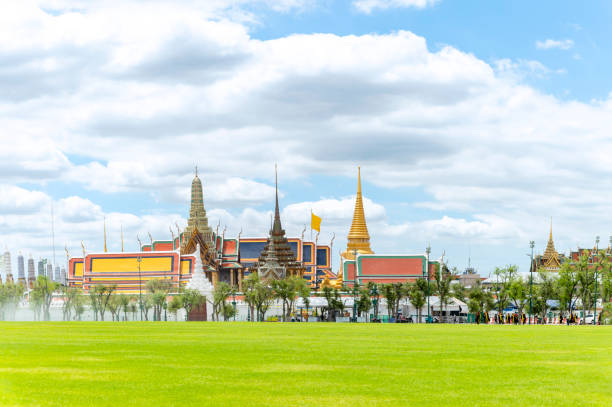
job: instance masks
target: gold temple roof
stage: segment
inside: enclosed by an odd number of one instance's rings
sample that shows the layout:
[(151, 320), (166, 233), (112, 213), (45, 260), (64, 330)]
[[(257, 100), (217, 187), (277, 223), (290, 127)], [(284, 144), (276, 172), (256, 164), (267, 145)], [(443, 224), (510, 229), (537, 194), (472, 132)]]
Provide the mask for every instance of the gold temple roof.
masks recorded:
[(551, 223), (549, 237), (548, 242), (544, 253), (542, 257), (543, 261), (545, 267), (549, 268), (550, 267), (560, 267), (560, 263), (559, 254), (555, 249), (553, 237), (552, 232), (552, 220)]

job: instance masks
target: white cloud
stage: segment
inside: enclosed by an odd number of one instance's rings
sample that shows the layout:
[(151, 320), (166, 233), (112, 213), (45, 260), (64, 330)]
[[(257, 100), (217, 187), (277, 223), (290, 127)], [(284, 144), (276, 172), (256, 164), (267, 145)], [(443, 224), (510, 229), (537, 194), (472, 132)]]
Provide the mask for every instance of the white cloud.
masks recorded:
[[(374, 244), (381, 248), (421, 247), (423, 239), (460, 240), (482, 236), (507, 248), (539, 234), (546, 238), (548, 216), (555, 216), (559, 243), (563, 248), (608, 233), (598, 217), (612, 200), (610, 163), (612, 98), (585, 103), (561, 100), (527, 85), (523, 80), (554, 74), (537, 61), (503, 60), (493, 65), (450, 46), (431, 52), (424, 38), (405, 31), (381, 35), (295, 35), (266, 41), (251, 38), (248, 15), (241, 12), (241, 2), (194, 2), (143, 4), (139, 2), (56, 2), (43, 4), (57, 12), (45, 12), (31, 2), (4, 2), (0, 4), (0, 79), (0, 175), (0, 180), (12, 197), (26, 189), (27, 203), (18, 203), (3, 197), (0, 235), (15, 247), (47, 249), (49, 244), (48, 208), (39, 213), (29, 201), (43, 204), (52, 198), (35, 193), (54, 182), (61, 183), (65, 202), (55, 199), (58, 217), (63, 206), (75, 216), (62, 219), (71, 233), (57, 232), (77, 248), (82, 237), (90, 248), (99, 244), (103, 217), (121, 219), (131, 240), (150, 229), (155, 237), (167, 235), (168, 225), (185, 218), (193, 165), (199, 166), (211, 222), (221, 217), (235, 236), (242, 228), (245, 236), (267, 231), (272, 203), (273, 162), (279, 162), (280, 176), (289, 182), (315, 176), (353, 177), (355, 164), (362, 164), (364, 178), (401, 201), (406, 186), (424, 191), (417, 204), (388, 220), (380, 203), (366, 209)], [(144, 200), (185, 205), (181, 213), (142, 213), (127, 207), (114, 215), (79, 190), (141, 194)], [(352, 206), (350, 199), (332, 196), (312, 204), (339, 236), (347, 234)], [(310, 203), (290, 202), (283, 221), (293, 233), (301, 233)], [(413, 221), (412, 209), (438, 211), (430, 221)], [(288, 1), (282, 4), (292, 9), (309, 3)], [(269, 202), (269, 212), (253, 208)], [(114, 223), (108, 226), (115, 235), (120, 228)]]
[(536, 48), (542, 50), (555, 49), (568, 50), (574, 46), (574, 41), (570, 39), (556, 40), (551, 39), (547, 39), (543, 41), (536, 41)]
[(421, 9), (433, 6), (441, 0), (354, 0), (353, 5), (358, 11), (369, 14), (375, 9), (404, 8), (414, 8)]

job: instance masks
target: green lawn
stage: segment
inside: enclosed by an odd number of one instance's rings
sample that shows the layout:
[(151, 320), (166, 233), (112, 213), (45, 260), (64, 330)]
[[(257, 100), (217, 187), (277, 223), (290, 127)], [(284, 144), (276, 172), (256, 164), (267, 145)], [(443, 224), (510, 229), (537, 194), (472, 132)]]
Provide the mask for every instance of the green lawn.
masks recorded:
[(85, 323), (0, 323), (0, 405), (171, 406), (303, 406), (401, 405), (406, 406), (612, 406), (612, 327), (425, 325), (400, 324), (198, 323)]

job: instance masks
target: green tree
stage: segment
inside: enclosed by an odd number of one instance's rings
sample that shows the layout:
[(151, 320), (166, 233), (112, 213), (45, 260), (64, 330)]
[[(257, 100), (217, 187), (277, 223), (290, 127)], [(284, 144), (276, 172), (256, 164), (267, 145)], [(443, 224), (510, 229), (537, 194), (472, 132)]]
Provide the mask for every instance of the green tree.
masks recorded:
[(220, 282), (215, 286), (212, 297), (208, 302), (212, 305), (212, 312), (213, 320), (219, 321), (219, 313), (224, 314), (224, 305), (228, 297), (233, 291), (229, 284), (224, 282)]
[(397, 297), (397, 293), (392, 284), (385, 284), (381, 286), (382, 295), (386, 301), (387, 311), (389, 318), (393, 318), (395, 314), (394, 309)]
[(493, 298), (493, 294), (489, 291), (484, 289), (479, 280), (470, 290), (468, 294), (468, 299), (467, 303), (469, 312), (474, 314), (478, 314), (482, 312), (487, 312), (493, 309), (495, 305)]
[(249, 308), (250, 320), (255, 322), (255, 305), (257, 297), (256, 287), (260, 283), (260, 279), (258, 273), (254, 272), (249, 274), (243, 281), (243, 288), (245, 300)]
[[(448, 304), (451, 297), (451, 282), (454, 277), (454, 275), (447, 266), (446, 264), (442, 264), (441, 272), (438, 265), (436, 265), (436, 271), (434, 277), (436, 294), (437, 294), (439, 298), (440, 314), (440, 320), (442, 323), (442, 315), (445, 309)], [(445, 320), (449, 319), (445, 314)]]
[[(529, 299), (528, 293), (529, 291), (527, 284), (522, 280), (523, 279), (519, 277), (512, 280), (508, 292), (508, 296), (513, 304), (518, 310), (518, 314), (521, 315), (523, 314), (523, 310), (525, 306)], [(520, 319), (522, 324), (522, 317), (521, 319)]]
[(112, 321), (119, 321), (119, 319), (121, 308), (121, 297), (123, 296), (118, 294), (114, 293), (110, 296), (108, 303), (108, 308), (111, 313), (111, 317)]
[(272, 288), (267, 282), (263, 281), (258, 281), (254, 288), (255, 294), (255, 299), (254, 303), (256, 311), (257, 311), (258, 321), (264, 321), (266, 313), (272, 303), (274, 302), (275, 296), (274, 290)]
[(82, 294), (80, 291), (79, 295), (76, 295), (72, 303), (72, 307), (74, 314), (74, 320), (81, 320), (82, 314), (83, 314), (85, 310), (85, 306), (87, 297)]
[(504, 268), (496, 267), (494, 273), (496, 281), (494, 285), (496, 296), (496, 304), (498, 315), (503, 316), (503, 311), (510, 303), (509, 293), (511, 285), (518, 273), (518, 267), (515, 265), (508, 265)]
[(25, 290), (25, 288), (22, 283), (15, 283), (11, 281), (7, 281), (4, 285), (0, 280), (0, 320), (5, 319), (15, 319), (15, 315), (17, 308), (23, 297)]
[(147, 291), (151, 294), (151, 300), (153, 308), (153, 320), (157, 321), (161, 321), (161, 316), (162, 310), (167, 301), (167, 297), (173, 287), (172, 281), (168, 279), (157, 278), (155, 279), (151, 279), (147, 281), (146, 286)]
[(128, 295), (123, 295), (121, 296), (120, 297), (120, 307), (124, 314), (124, 321), (128, 321), (128, 315), (130, 303), (132, 300), (134, 298)]
[(92, 307), (95, 311), (93, 312), (99, 313), (101, 321), (104, 321), (105, 313), (112, 295), (116, 289), (116, 285), (94, 285), (90, 290), (90, 298)]
[(310, 299), (311, 291), (309, 284), (306, 281), (302, 280), (304, 282), (299, 285), (298, 290), (298, 295), (302, 298), (304, 306), (306, 309), (306, 315), (308, 315), (310, 303)]
[(357, 303), (357, 307), (358, 315), (361, 317), (362, 313), (367, 314), (370, 309), (372, 305), (372, 301), (369, 294), (369, 290), (365, 287), (361, 287), (359, 290), (359, 298)]
[(558, 285), (557, 278), (552, 275), (552, 273), (543, 268), (538, 271), (538, 285), (534, 284), (533, 289), (532, 307), (533, 307), (532, 312), (540, 317), (543, 322), (550, 308), (548, 300), (558, 299)]
[(43, 319), (47, 321), (50, 320), (50, 307), (53, 296), (53, 294), (60, 285), (50, 280), (45, 276), (38, 276), (34, 283), (32, 290), (38, 302), (42, 308)]
[(283, 321), (287, 321), (293, 311), (293, 307), (296, 299), (300, 296), (303, 296), (305, 289), (309, 293), (308, 283), (303, 278), (295, 276), (290, 276), (280, 280), (274, 280), (271, 284), (277, 298), (281, 300), (283, 307)]
[(180, 294), (176, 296), (173, 296), (168, 306), (168, 311), (175, 317), (175, 321), (178, 317), (177, 316), (179, 310), (183, 307)]
[(422, 308), (426, 303), (427, 285), (427, 281), (424, 279), (418, 279), (413, 283), (409, 285), (408, 290), (408, 296), (409, 300), (412, 305), (417, 311), (417, 323), (420, 323), (421, 319), (421, 313)]
[(145, 321), (149, 321), (149, 311), (153, 308), (154, 304), (154, 299), (152, 294), (148, 293), (142, 296), (142, 303), (141, 305)]
[(67, 321), (71, 320), (73, 311), (75, 311), (75, 301), (78, 301), (77, 298), (82, 296), (83, 294), (81, 289), (76, 287), (64, 286), (60, 286), (60, 290), (62, 295), (64, 299), (63, 310), (63, 320)]
[(561, 317), (565, 311), (569, 314), (572, 314), (575, 305), (579, 284), (577, 267), (572, 263), (566, 262), (561, 265), (559, 272), (558, 287), (559, 302), (560, 302)]
[(283, 279), (277, 280), (273, 280), (271, 283), (272, 288), (276, 297), (281, 300), (282, 304), (282, 320), (286, 322), (288, 314), (290, 313), (289, 308), (289, 301), (294, 299), (297, 295), (297, 288), (294, 283), (295, 280), (289, 277)]
[(322, 292), (327, 302), (327, 306), (324, 308), (326, 315), (325, 319), (328, 321), (335, 321), (337, 313), (341, 313), (344, 309), (344, 305), (341, 299), (340, 293), (338, 289), (332, 288), (328, 286), (322, 289)]
[(373, 304), (374, 319), (378, 319), (379, 307), (380, 292), (376, 283), (372, 282), (368, 282), (367, 287), (367, 288), (369, 292), (372, 296)]
[[(585, 316), (591, 307), (595, 282), (595, 269), (589, 265), (590, 256), (588, 251), (584, 251), (575, 265), (577, 273), (578, 285), (577, 295), (581, 300), (582, 304), (583, 316)], [(584, 324), (584, 318), (581, 319), (581, 324)]]
[(206, 297), (201, 294), (198, 290), (192, 289), (185, 289), (178, 297), (182, 307), (186, 312), (186, 319), (187, 319), (191, 311), (195, 308), (199, 307), (206, 302)]
[(451, 296), (459, 300), (460, 301), (465, 303), (467, 298), (468, 293), (466, 287), (459, 283), (458, 285), (457, 283), (452, 285)]

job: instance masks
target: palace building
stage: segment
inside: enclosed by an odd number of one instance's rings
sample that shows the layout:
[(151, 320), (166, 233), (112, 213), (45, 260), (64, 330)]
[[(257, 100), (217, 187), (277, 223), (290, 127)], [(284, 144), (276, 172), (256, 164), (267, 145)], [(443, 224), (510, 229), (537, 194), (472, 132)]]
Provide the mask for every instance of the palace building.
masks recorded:
[[(170, 280), (176, 289), (187, 284), (192, 277), (197, 256), (199, 255), (205, 277), (215, 286), (220, 282), (225, 282), (241, 291), (243, 279), (251, 272), (258, 271), (265, 278), (276, 278), (283, 275), (297, 275), (307, 280), (313, 288), (318, 288), (326, 278), (335, 277), (331, 270), (331, 251), (329, 246), (322, 245), (299, 238), (286, 237), (281, 225), (277, 191), (276, 195), (274, 223), (268, 237), (226, 238), (224, 232), (220, 234), (209, 226), (204, 204), (202, 183), (196, 171), (191, 188), (191, 203), (187, 227), (169, 240), (152, 240), (150, 244), (141, 245), (139, 252), (87, 252), (83, 246), (83, 256), (70, 258), (67, 279), (68, 285), (81, 288), (86, 292), (96, 285), (116, 285), (119, 293), (137, 293), (145, 288), (148, 280), (161, 278)], [(200, 247), (200, 253), (196, 253), (196, 247)]]

